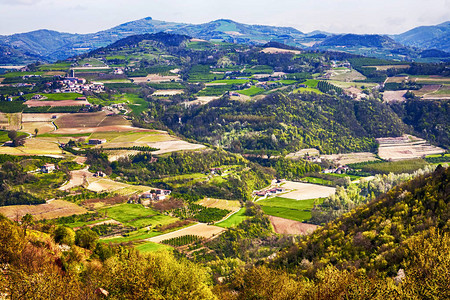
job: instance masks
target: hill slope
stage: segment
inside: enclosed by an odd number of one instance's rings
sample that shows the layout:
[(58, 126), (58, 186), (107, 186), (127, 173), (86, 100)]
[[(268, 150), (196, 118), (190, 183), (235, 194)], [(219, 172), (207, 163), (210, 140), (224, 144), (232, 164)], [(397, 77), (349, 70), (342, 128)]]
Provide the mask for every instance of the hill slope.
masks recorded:
[(430, 229), (435, 228), (446, 232), (450, 231), (450, 169), (439, 166), (434, 173), (419, 177), (405, 184), (398, 186), (367, 205), (365, 205), (327, 225), (302, 241), (293, 249), (280, 256), (279, 262), (296, 269), (303, 269), (300, 263), (304, 258), (313, 263), (315, 268), (321, 268), (331, 263), (341, 269), (363, 269), (368, 272), (385, 274), (391, 276), (396, 274), (399, 268), (404, 268), (403, 260), (408, 258), (406, 251), (414, 237), (418, 236)]
[(446, 22), (441, 24), (433, 26), (425, 26), (417, 27), (406, 32), (401, 34), (392, 36), (393, 39), (398, 42), (408, 46), (411, 46), (423, 49), (438, 49), (446, 52), (450, 52), (450, 22)]

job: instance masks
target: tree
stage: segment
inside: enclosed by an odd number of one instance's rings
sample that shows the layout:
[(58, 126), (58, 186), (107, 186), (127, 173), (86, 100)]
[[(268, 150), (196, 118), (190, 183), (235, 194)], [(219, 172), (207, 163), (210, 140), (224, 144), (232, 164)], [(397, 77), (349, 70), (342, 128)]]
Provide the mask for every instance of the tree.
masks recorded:
[(93, 249), (96, 245), (98, 238), (98, 234), (93, 231), (89, 228), (82, 228), (76, 232), (75, 239), (75, 244), (83, 248), (89, 249)]
[(11, 131), (9, 131), (8, 134), (8, 138), (13, 141), (17, 138), (17, 132), (13, 130)]
[(21, 218), (21, 222), (24, 229), (24, 234), (26, 237), (26, 232), (28, 227), (33, 224), (33, 217), (32, 215), (27, 213)]
[(38, 135), (39, 129), (37, 128), (34, 129), (35, 137)]
[(54, 232), (54, 239), (56, 243), (69, 245), (73, 245), (75, 241), (75, 233), (71, 228), (64, 226), (58, 226)]

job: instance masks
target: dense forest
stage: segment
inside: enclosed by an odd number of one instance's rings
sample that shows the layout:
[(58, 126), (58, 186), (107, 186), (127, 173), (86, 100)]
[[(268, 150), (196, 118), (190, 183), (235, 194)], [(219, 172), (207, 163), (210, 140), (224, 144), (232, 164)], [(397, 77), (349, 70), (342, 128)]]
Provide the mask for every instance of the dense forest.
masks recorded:
[(303, 148), (317, 148), (323, 153), (334, 153), (358, 151), (374, 151), (377, 147), (374, 137), (398, 136), (408, 131), (408, 127), (400, 119), (388, 106), (377, 101), (356, 102), (349, 99), (315, 94), (285, 95), (276, 93), (267, 96), (263, 99), (258, 101), (240, 102), (228, 100), (224, 98), (212, 102), (207, 105), (192, 109), (184, 110), (180, 107), (169, 108), (161, 118), (164, 124), (187, 137), (215, 145), (221, 145), (234, 152), (262, 151), (273, 152), (293, 151)]

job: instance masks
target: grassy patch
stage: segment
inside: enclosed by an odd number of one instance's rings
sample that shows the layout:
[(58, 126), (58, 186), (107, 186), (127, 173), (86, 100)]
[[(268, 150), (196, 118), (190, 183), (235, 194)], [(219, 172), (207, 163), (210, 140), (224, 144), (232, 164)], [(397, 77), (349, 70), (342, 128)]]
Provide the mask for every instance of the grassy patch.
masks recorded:
[(335, 185), (332, 181), (320, 178), (312, 177), (305, 177), (301, 179), (301, 180), (309, 183), (322, 185), (329, 186), (335, 186)]
[(393, 173), (397, 174), (404, 173), (411, 173), (419, 169), (423, 168), (428, 164), (426, 160), (420, 159), (409, 159), (411, 160), (406, 160), (387, 162), (364, 163), (356, 164), (352, 164), (351, 167), (355, 169), (360, 169), (365, 172), (376, 173), (376, 174), (380, 173), (384, 174)]
[(167, 245), (150, 242), (145, 242), (147, 243), (140, 244), (134, 247), (140, 252), (145, 253), (161, 251), (171, 251), (174, 249), (173, 248)]
[(261, 93), (265, 91), (264, 89), (257, 87), (253, 86), (248, 89), (243, 90), (239, 91), (239, 94), (250, 96), (253, 96)]
[(217, 223), (214, 224), (214, 225), (225, 228), (235, 227), (249, 217), (245, 215), (245, 208), (241, 208), (240, 210), (227, 219), (221, 222)]
[(124, 224), (135, 227), (140, 228), (147, 226), (166, 225), (178, 220), (178, 219), (169, 216), (163, 215), (151, 209), (145, 207), (139, 204), (121, 204), (123, 205), (114, 206), (109, 208), (105, 210), (107, 212), (107, 216), (116, 220)]
[(322, 200), (318, 199), (302, 200), (297, 200), (280, 197), (272, 197), (256, 202), (261, 205), (264, 212), (269, 215), (280, 217), (293, 220), (302, 222), (311, 219), (311, 210), (316, 202), (317, 204)]

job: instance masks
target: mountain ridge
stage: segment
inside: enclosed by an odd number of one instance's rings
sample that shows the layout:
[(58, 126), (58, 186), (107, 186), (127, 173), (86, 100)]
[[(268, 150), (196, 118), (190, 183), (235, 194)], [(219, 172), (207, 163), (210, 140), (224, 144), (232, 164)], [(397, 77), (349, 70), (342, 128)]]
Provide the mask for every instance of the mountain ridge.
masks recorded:
[[(32, 63), (37, 59), (48, 62), (64, 59), (100, 48), (132, 35), (149, 34), (160, 32), (167, 32), (185, 35), (206, 40), (221, 40), (227, 42), (255, 45), (263, 45), (269, 42), (276, 42), (295, 47), (308, 48), (315, 45), (328, 50), (327, 43), (349, 35), (356, 37), (352, 45), (352, 41), (343, 46), (356, 47), (361, 47), (360, 43), (367, 35), (345, 34), (335, 34), (319, 31), (313, 31), (309, 33), (304, 33), (292, 27), (281, 27), (265, 25), (252, 25), (241, 23), (228, 19), (220, 19), (201, 24), (193, 24), (162, 21), (148, 17), (137, 20), (127, 22), (111, 28), (94, 33), (82, 34), (68, 33), (45, 29), (5, 36), (0, 36), (0, 44), (13, 49), (14, 55), (5, 54), (12, 51), (1, 51), (0, 56), (1, 64), (20, 63)], [(445, 30), (450, 29), (450, 21), (434, 26), (424, 26), (415, 28), (402, 34), (393, 36), (376, 35), (386, 37), (378, 39), (393, 39), (388, 42), (389, 47), (374, 47), (385, 51), (379, 55), (390, 55), (391, 49), (401, 49), (400, 45), (393, 47), (394, 43), (406, 44), (403, 48), (408, 48), (404, 55), (412, 58), (416, 57), (420, 58), (420, 53), (407, 47), (416, 47), (422, 50), (437, 49), (441, 51), (450, 52), (450, 35), (444, 35), (442, 43), (430, 41), (428, 34), (423, 34), (424, 30), (433, 32), (442, 37)]]

